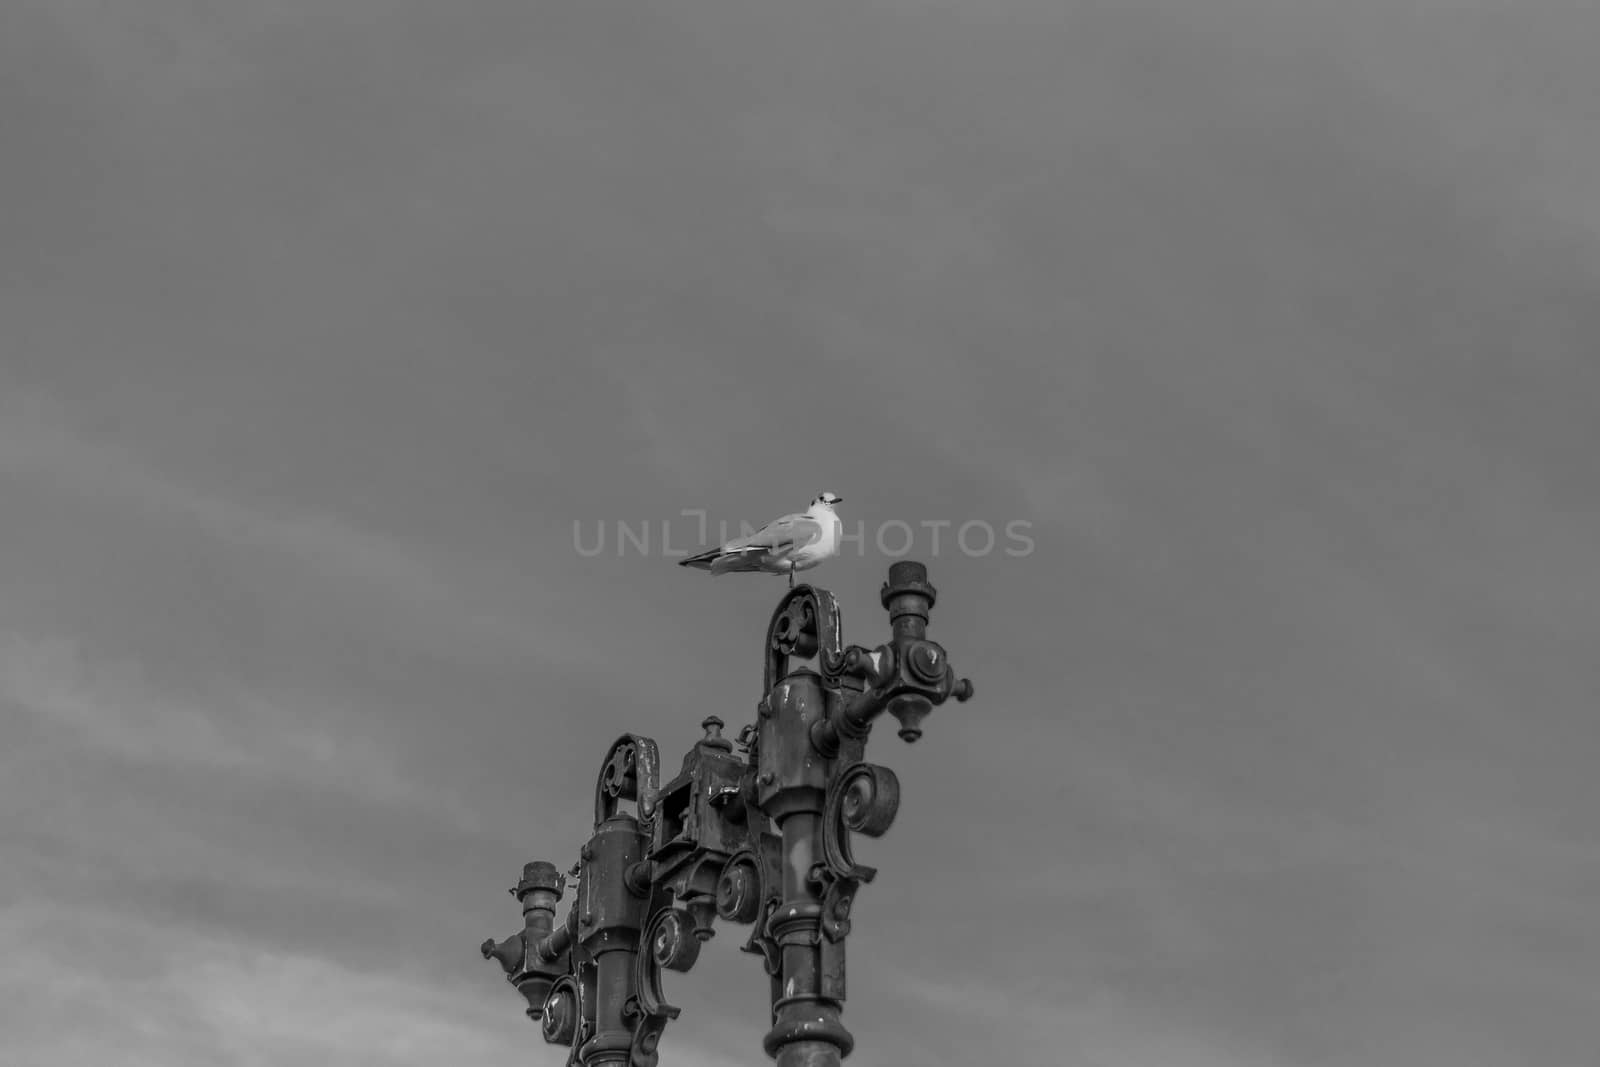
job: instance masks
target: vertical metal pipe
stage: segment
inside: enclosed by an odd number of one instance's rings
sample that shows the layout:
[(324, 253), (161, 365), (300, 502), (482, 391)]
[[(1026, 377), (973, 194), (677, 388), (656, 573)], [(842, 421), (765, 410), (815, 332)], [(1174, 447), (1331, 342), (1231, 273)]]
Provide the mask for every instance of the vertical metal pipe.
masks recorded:
[(606, 1067), (610, 1065), (626, 1065), (629, 1060), (633, 1029), (623, 1015), (623, 1008), (633, 993), (633, 947), (626, 944), (614, 944), (603, 947), (596, 957), (596, 1033), (580, 1050), (580, 1061), (583, 1067)]
[(822, 905), (818, 887), (809, 876), (822, 851), (822, 813), (809, 810), (793, 810), (783, 817), (780, 827), (783, 843), (783, 902), (771, 921), (771, 930), (780, 947), (781, 969), (780, 997), (774, 1002), (774, 1024), (763, 1045), (779, 1067), (837, 1067), (853, 1047), (854, 1039), (841, 1020), (841, 1002), (825, 985), (825, 964), (820, 932)]

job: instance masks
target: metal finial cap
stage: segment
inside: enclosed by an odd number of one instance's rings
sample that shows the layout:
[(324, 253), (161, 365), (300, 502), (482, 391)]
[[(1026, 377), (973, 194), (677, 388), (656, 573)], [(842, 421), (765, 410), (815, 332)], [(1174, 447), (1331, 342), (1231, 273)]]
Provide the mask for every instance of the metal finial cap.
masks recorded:
[(702, 739), (701, 744), (719, 749), (731, 751), (732, 743), (722, 736), (722, 730), (725, 725), (724, 721), (714, 715), (708, 717), (701, 722), (705, 735)]
[(521, 883), (511, 892), (518, 897), (537, 889), (553, 891), (559, 896), (564, 886), (564, 880), (555, 865), (546, 861), (536, 861), (525, 864)]
[[(909, 594), (927, 598), (927, 607), (932, 608), (937, 596), (937, 591), (928, 580), (926, 566), (919, 561), (898, 561), (890, 566), (888, 579), (880, 589), (880, 600), (885, 609), (889, 609), (891, 604), (896, 598)], [(921, 610), (917, 614), (926, 614)]]
[(927, 581), (927, 567), (920, 562), (907, 560), (894, 563), (890, 566), (889, 577), (889, 582), (896, 585)]

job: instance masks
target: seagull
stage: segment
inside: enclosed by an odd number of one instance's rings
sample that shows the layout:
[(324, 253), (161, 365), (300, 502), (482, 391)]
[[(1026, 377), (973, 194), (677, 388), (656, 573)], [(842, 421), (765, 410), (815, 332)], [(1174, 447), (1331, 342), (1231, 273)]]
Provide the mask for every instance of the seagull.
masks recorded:
[(719, 547), (682, 560), (679, 564), (717, 574), (733, 572), (761, 572), (788, 575), (790, 588), (794, 587), (794, 572), (812, 568), (838, 553), (842, 537), (842, 523), (833, 509), (843, 498), (825, 490), (814, 499), (805, 512), (787, 515), (770, 522), (751, 535), (731, 540)]

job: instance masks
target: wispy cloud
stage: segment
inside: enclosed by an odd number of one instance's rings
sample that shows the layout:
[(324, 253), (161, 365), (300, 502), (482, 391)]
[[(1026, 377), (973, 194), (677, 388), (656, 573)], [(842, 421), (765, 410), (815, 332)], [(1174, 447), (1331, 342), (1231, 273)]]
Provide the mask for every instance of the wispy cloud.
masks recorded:
[(185, 485), (110, 442), (101, 441), (76, 429), (58, 405), (42, 394), (26, 390), (8, 391), (0, 395), (0, 468), (13, 474), (43, 477), (71, 490), (113, 497), (172, 518), (196, 522), (215, 535), (285, 553), (334, 578), (354, 579), (398, 591), (414, 601), (437, 608), (450, 604), (455, 592), (429, 565), (391, 538), (367, 533), (333, 517), (314, 515), (279, 515)]
[(196, 488), (146, 462), (128, 450), (79, 429), (51, 397), (34, 389), (0, 389), (0, 472), (37, 479), (62, 490), (119, 503), (161, 521), (188, 526), (245, 549), (267, 553), (332, 582), (345, 583), (372, 600), (374, 608), (391, 605), (382, 615), (390, 624), (415, 631), (421, 640), (448, 639), (459, 649), (537, 656), (571, 667), (597, 667), (606, 662), (600, 649), (544, 614), (550, 603), (517, 575), (419, 547), (392, 536), (369, 532), (337, 516), (291, 511), (283, 514), (209, 489)]
[[(893, 999), (915, 1004), (950, 1021), (952, 1033), (966, 1036), (954, 1054), (962, 1059), (981, 1056), (983, 1048), (998, 1040), (1024, 1058), (1094, 1067), (1285, 1067), (1297, 1062), (1240, 1038), (1183, 1021), (1181, 1016), (1102, 987), (1096, 988), (1061, 980), (1016, 978), (1004, 986), (963, 980), (930, 978), (927, 973), (873, 968), (876, 990), (894, 990)], [(941, 1050), (928, 1047), (926, 1055), (939, 1055)]]
[(231, 772), (279, 782), (296, 781), (354, 795), (373, 804), (422, 808), (469, 828), (477, 820), (456, 796), (430, 789), (408, 776), (379, 740), (340, 730), (340, 719), (322, 698), (299, 696), (299, 707), (228, 683), (207, 685), (203, 699), (159, 691), (135, 661), (97, 660), (67, 638), (32, 639), (13, 632), (0, 632), (0, 702), (105, 753), (141, 763)]
[[(320, 954), (286, 952), (230, 937), (152, 923), (135, 915), (71, 913), (37, 902), (0, 913), (0, 947), (7, 963), (0, 973), (8, 1054), (19, 1063), (74, 1063), (101, 1058), (114, 1045), (118, 1063), (146, 1067), (189, 1067), (224, 1062), (242, 1067), (278, 1067), (306, 1062), (344, 1067), (392, 1067), (529, 1062), (530, 1055), (556, 1063), (562, 1052), (544, 1045), (535, 1027), (516, 1012), (510, 990), (504, 1000), (435, 976), (420, 965), (405, 972), (361, 970)], [(663, 1063), (731, 1067), (743, 1061), (705, 1053), (682, 1031), (664, 1049)], [(89, 1031), (77, 1024), (90, 1012), (98, 1022)]]

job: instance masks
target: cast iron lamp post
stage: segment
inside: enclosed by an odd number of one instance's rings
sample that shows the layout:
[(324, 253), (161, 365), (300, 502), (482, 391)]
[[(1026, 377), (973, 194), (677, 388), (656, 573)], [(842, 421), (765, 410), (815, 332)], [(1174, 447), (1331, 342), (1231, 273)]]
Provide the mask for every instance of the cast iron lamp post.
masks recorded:
[[(625, 734), (606, 752), (596, 785), (593, 833), (569, 874), (577, 879), (575, 903), (559, 927), (553, 917), (567, 880), (550, 862), (529, 862), (513, 894), (522, 903), (525, 928), (502, 942), (484, 941), (482, 955), (497, 960), (551, 1044), (570, 1046), (567, 1067), (656, 1067), (661, 1032), (680, 1011), (664, 999), (662, 971), (689, 971), (717, 918), (754, 926), (744, 950), (760, 956), (770, 978), (772, 1013), (764, 1048), (780, 1067), (837, 1067), (855, 1043), (839, 1017), (845, 996), (845, 946), (854, 894), (877, 872), (854, 861), (851, 834), (881, 835), (890, 827), (899, 806), (899, 783), (891, 769), (862, 760), (873, 721), (886, 712), (897, 719), (902, 740), (916, 741), (927, 713), (951, 697), (964, 702), (974, 694), (971, 682), (956, 676), (942, 647), (925, 636), (936, 593), (922, 564), (908, 561), (892, 564), (880, 598), (890, 617), (891, 639), (875, 648), (841, 645), (839, 610), (831, 593), (803, 584), (785, 593), (767, 628), (763, 699), (735, 745), (721, 736), (723, 721), (709, 716), (676, 777), (661, 785), (658, 748), (652, 739)], [(819, 671), (790, 665), (815, 657)]]

